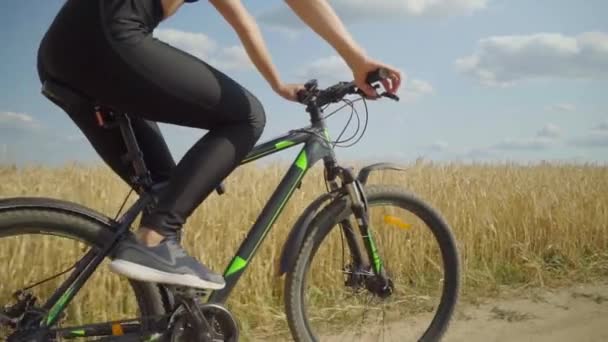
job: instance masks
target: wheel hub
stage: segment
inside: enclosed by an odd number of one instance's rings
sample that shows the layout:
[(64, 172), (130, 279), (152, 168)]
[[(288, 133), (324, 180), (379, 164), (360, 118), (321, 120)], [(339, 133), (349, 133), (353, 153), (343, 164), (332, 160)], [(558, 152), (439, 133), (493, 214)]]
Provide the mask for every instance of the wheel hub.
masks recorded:
[(357, 267), (352, 265), (346, 265), (345, 270), (347, 277), (345, 281), (345, 285), (354, 289), (357, 290), (365, 288), (365, 289), (383, 299), (388, 297), (393, 293), (394, 287), (393, 281), (387, 276), (385, 276), (386, 272), (382, 272), (382, 275), (377, 275), (372, 272), (370, 267)]
[(39, 328), (41, 322), (44, 317), (45, 313), (41, 308), (37, 306), (38, 298), (29, 292), (25, 291), (19, 291), (13, 294), (14, 303), (5, 305), (0, 314), (1, 319), (0, 323), (13, 331), (11, 335), (7, 337), (7, 341), (42, 341), (47, 337), (48, 331)]

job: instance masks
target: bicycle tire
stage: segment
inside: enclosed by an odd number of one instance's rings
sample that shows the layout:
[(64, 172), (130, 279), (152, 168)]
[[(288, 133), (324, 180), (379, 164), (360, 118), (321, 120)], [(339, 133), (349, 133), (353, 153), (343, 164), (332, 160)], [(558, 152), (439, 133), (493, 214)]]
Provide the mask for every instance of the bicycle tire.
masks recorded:
[[(371, 207), (375, 202), (383, 202), (396, 203), (420, 218), (430, 228), (441, 251), (443, 265), (444, 279), (440, 302), (435, 315), (419, 341), (437, 341), (442, 337), (448, 326), (458, 299), (460, 283), (460, 263), (455, 241), (450, 228), (440, 214), (415, 196), (394, 186), (380, 185), (368, 186), (365, 190), (368, 201)], [(285, 307), (289, 326), (293, 337), (295, 341), (317, 341), (318, 337), (312, 331), (303, 306), (304, 298), (304, 280), (312, 259), (323, 241), (332, 229), (338, 227), (337, 223), (353, 214), (345, 197), (333, 202), (319, 212), (312, 221), (307, 234), (300, 248), (293, 268), (287, 275), (285, 286)]]
[[(79, 241), (90, 247), (100, 247), (113, 236), (114, 230), (110, 219), (87, 208), (74, 203), (44, 198), (12, 198), (0, 200), (0, 238), (33, 234), (58, 236)], [(138, 312), (141, 317), (145, 317), (165, 314), (170, 306), (170, 300), (164, 288), (157, 284), (128, 280), (136, 298)], [(146, 329), (146, 322), (142, 322), (143, 328)]]

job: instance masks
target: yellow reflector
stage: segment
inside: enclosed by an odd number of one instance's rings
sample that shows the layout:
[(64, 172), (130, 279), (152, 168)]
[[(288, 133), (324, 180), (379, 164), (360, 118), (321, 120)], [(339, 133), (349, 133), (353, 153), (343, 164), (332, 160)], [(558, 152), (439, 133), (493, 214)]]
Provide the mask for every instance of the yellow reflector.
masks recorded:
[(116, 323), (114, 324), (112, 324), (112, 335), (115, 336), (120, 336), (124, 335), (124, 331), (121, 325), (122, 324)]
[(411, 224), (409, 224), (397, 217), (388, 215), (384, 215), (384, 222), (388, 224), (393, 225), (401, 229), (407, 230), (411, 228)]

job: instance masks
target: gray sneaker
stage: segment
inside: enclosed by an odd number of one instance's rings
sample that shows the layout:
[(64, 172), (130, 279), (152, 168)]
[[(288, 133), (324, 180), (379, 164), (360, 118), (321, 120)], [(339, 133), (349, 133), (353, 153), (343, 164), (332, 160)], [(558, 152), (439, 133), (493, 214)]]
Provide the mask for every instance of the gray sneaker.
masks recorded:
[(222, 276), (213, 272), (188, 254), (175, 239), (166, 239), (156, 246), (148, 247), (128, 239), (120, 243), (114, 254), (114, 259), (109, 266), (111, 271), (133, 279), (149, 282), (177, 285), (194, 288), (218, 290), (224, 288), (225, 282)]

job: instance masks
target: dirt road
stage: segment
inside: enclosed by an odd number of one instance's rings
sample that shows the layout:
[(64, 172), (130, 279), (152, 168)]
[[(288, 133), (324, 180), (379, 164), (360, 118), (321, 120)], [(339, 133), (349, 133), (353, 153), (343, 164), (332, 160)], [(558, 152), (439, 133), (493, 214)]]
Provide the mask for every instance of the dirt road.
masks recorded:
[(476, 307), (472, 306), (465, 307), (457, 315), (446, 336), (445, 341), (485, 341), (489, 342), (524, 341), (540, 342), (544, 341), (559, 342), (563, 341), (588, 342), (608, 342), (608, 284), (606, 285), (580, 286), (554, 291), (534, 291), (521, 299), (501, 300), (493, 302), (489, 301)]
[[(463, 305), (458, 308), (444, 341), (453, 342), (523, 342), (527, 341), (542, 342), (546, 341), (557, 342), (608, 342), (608, 283), (599, 285), (582, 285), (560, 290), (531, 290), (521, 291), (504, 299), (488, 299), (476, 305)], [(417, 338), (411, 332), (425, 328), (415, 321), (402, 324), (394, 324), (386, 331), (383, 339), (378, 336), (358, 336), (355, 341), (411, 341)], [(323, 341), (339, 341), (343, 338), (325, 337)], [(428, 317), (420, 317), (420, 321), (428, 324)]]

